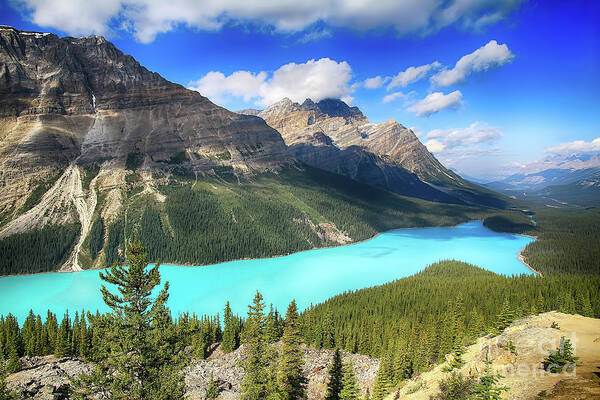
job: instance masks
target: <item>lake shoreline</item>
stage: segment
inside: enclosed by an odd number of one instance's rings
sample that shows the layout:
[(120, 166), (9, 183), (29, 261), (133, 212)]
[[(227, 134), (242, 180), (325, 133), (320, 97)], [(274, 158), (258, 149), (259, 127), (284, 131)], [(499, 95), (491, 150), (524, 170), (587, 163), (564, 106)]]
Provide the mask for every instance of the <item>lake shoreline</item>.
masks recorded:
[[(330, 249), (347, 246), (357, 245), (374, 239), (385, 233), (401, 230), (444, 228), (450, 228), (473, 222), (483, 222), (483, 219), (472, 219), (452, 225), (439, 225), (418, 227), (394, 228), (379, 232), (365, 239), (344, 244), (333, 245), (321, 247), (315, 247), (285, 254), (280, 254), (271, 256), (255, 258), (240, 258), (217, 262), (210, 264), (174, 264), (167, 262), (158, 264), (161, 266), (170, 266), (190, 268), (196, 268), (213, 266), (231, 262), (241, 261), (274, 259), (316, 250), (321, 250)], [(95, 268), (73, 271), (60, 271), (62, 270), (52, 271), (38, 272), (30, 274), (18, 274), (2, 275), (0, 278), (11, 277), (32, 276), (44, 274), (54, 274), (52, 273), (67, 274), (91, 271), (102, 271), (111, 267), (109, 266), (101, 268)], [(533, 269), (525, 260), (521, 253), (525, 247), (517, 253), (517, 259), (533, 272), (543, 278), (541, 273)], [(497, 232), (499, 233), (510, 234), (527, 237), (537, 240), (536, 236), (524, 234), (518, 234), (506, 232)], [(483, 226), (493, 232), (490, 228)], [(149, 265), (155, 265), (150, 262)]]

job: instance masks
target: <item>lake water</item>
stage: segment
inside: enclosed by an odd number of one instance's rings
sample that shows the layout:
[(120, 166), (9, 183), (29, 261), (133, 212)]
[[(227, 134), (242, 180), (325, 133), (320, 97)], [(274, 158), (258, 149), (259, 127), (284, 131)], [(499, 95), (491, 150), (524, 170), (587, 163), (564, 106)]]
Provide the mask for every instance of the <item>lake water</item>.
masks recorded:
[[(518, 252), (533, 240), (529, 237), (491, 232), (478, 221), (452, 227), (391, 230), (365, 242), (332, 248), (307, 251), (277, 258), (234, 261), (204, 267), (160, 266), (162, 279), (170, 281), (170, 298), (168, 303), (174, 315), (186, 311), (202, 314), (222, 313), (225, 302), (229, 300), (234, 312), (244, 314), (257, 289), (261, 291), (267, 304), (272, 303), (283, 313), (291, 299), (295, 298), (300, 309), (346, 291), (377, 285), (414, 274), (430, 264), (441, 260), (454, 259), (471, 263), (494, 272), (507, 275), (532, 273), (517, 257)], [(25, 276), (0, 277), (0, 314), (12, 313), (22, 323), (29, 310), (44, 315), (49, 308), (61, 317), (67, 308), (73, 312), (80, 309), (106, 311), (99, 290), (101, 282), (98, 270), (71, 273), (48, 273)]]

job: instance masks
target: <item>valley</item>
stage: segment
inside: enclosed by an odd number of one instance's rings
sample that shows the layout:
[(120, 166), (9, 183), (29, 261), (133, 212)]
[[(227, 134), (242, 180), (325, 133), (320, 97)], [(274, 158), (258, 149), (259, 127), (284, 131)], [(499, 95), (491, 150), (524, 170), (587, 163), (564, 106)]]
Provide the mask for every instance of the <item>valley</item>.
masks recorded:
[[(520, 5), (528, 2), (436, 1), (415, 5), (391, 2), (364, 5), (347, 2), (210, 4), (115, 1), (101, 5), (33, 2), (0, 0), (1, 17), (16, 27), (0, 24), (0, 400), (186, 400), (489, 400), (596, 399), (599, 395), (600, 271), (600, 138), (593, 139), (599, 120), (588, 112), (595, 104), (593, 75), (597, 43), (586, 41), (589, 31), (551, 41), (536, 25), (560, 8), (565, 13), (548, 25), (548, 31), (581, 28), (565, 5)], [(555, 65), (554, 47), (562, 51), (561, 65)], [(543, 59), (550, 42), (552, 58)]]

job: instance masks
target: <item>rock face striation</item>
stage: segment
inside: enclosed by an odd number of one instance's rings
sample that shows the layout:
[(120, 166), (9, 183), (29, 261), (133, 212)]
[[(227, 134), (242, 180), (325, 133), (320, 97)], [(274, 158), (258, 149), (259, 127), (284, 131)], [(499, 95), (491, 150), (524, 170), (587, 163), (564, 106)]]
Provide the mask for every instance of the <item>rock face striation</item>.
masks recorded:
[[(53, 34), (21, 31), (7, 26), (0, 27), (0, 238), (51, 224), (78, 223), (81, 227), (81, 241), (85, 238), (93, 213), (114, 214), (119, 211), (120, 190), (125, 184), (126, 167), (133, 165), (150, 176), (156, 170), (168, 172), (175, 170), (189, 174), (211, 174), (223, 168), (242, 174), (276, 170), (295, 161), (278, 132), (257, 117), (237, 114), (217, 106), (198, 93), (168, 81), (143, 67), (132, 57), (123, 53), (102, 37), (61, 38)], [(33, 208), (23, 209), (27, 198), (41, 183), (46, 183), (45, 194)], [(67, 270), (79, 269), (76, 252), (63, 267)], [(86, 170), (99, 170), (93, 182), (85, 182)], [(106, 209), (96, 210), (99, 195), (105, 199)]]
[(483, 204), (497, 202), (496, 198), (484, 189), (472, 184), (446, 168), (435, 158), (419, 140), (413, 131), (403, 126), (392, 119), (379, 124), (371, 123), (357, 107), (351, 107), (342, 101), (335, 99), (325, 99), (316, 103), (307, 98), (301, 105), (285, 98), (262, 111), (254, 110), (243, 110), (239, 112), (260, 116), (272, 127), (279, 131), (290, 149), (298, 159), (310, 165), (350, 177), (356, 180), (385, 188), (396, 193), (442, 202)]

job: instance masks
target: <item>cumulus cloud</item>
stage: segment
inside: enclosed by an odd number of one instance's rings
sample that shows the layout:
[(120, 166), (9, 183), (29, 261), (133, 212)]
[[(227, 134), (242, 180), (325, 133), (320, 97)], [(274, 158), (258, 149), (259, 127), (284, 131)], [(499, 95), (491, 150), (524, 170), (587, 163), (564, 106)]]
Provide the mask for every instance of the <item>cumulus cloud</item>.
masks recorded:
[(399, 98), (401, 98), (405, 97), (405, 94), (402, 92), (395, 92), (384, 96), (384, 98), (382, 100), (383, 103), (388, 103), (393, 101)]
[(476, 122), (465, 128), (460, 128), (444, 130), (439, 129), (433, 130), (426, 134), (424, 138), (426, 140), (425, 144), (431, 152), (440, 152), (446, 150), (453, 150), (459, 148), (468, 148), (477, 145), (484, 144), (488, 145), (494, 143), (502, 137), (502, 132), (497, 128), (480, 122)]
[(589, 142), (583, 140), (579, 140), (571, 142), (562, 143), (558, 145), (547, 148), (544, 152), (551, 154), (563, 155), (584, 154), (589, 154), (600, 153), (600, 137), (599, 137)]
[(368, 89), (377, 89), (383, 86), (389, 79), (389, 77), (385, 77), (377, 76), (375, 77), (366, 79), (363, 83), (363, 86)]
[(514, 58), (514, 54), (511, 52), (506, 44), (499, 45), (495, 40), (492, 40), (484, 46), (467, 55), (463, 56), (452, 69), (444, 69), (431, 77), (431, 82), (440, 87), (445, 87), (464, 82), (469, 75), (473, 72), (478, 72), (501, 66), (509, 62)]
[(189, 88), (197, 91), (219, 103), (223, 103), (229, 96), (242, 98), (246, 101), (254, 100), (258, 105), (267, 106), (286, 97), (297, 102), (301, 102), (308, 98), (317, 101), (327, 98), (340, 98), (348, 103), (352, 102), (351, 94), (353, 89), (349, 84), (352, 77), (352, 71), (350, 66), (346, 61), (337, 62), (328, 58), (323, 58), (318, 60), (310, 60), (305, 63), (290, 63), (282, 66), (271, 74), (263, 71), (255, 74), (247, 71), (237, 71), (228, 76), (216, 71), (209, 72), (198, 80), (190, 83)]
[(461, 165), (466, 168), (471, 164), (475, 163), (475, 165), (482, 164), (478, 161), (483, 157), (498, 156), (500, 153), (500, 148), (496, 146), (497, 141), (503, 136), (502, 132), (497, 128), (481, 122), (476, 122), (465, 128), (457, 128), (444, 130), (440, 129), (432, 130), (422, 137), (424, 144), (430, 152), (434, 153), (445, 166), (454, 166)]
[(444, 109), (456, 109), (463, 104), (462, 97), (462, 93), (458, 90), (447, 94), (440, 92), (435, 92), (430, 94), (407, 109), (408, 111), (415, 112), (417, 117), (429, 116)]
[(437, 69), (441, 67), (441, 64), (436, 61), (432, 63), (416, 67), (412, 66), (392, 77), (390, 82), (387, 87), (388, 91), (389, 90), (396, 87), (405, 87), (410, 84), (420, 80), (424, 78), (432, 69)]
[(329, 26), (365, 30), (391, 26), (399, 35), (414, 34), (429, 34), (454, 23), (465, 29), (477, 29), (502, 19), (517, 7), (524, 0), (412, 0), (375, 2), (350, 0), (305, 0), (300, 2), (295, 0), (228, 0), (210, 1), (184, 0), (107, 0), (101, 1), (60, 0), (50, 2), (46, 0), (13, 0), (12, 4), (25, 11), (31, 20), (38, 25), (52, 27), (76, 35), (109, 32), (111, 28), (129, 30), (140, 42), (151, 42), (159, 34), (183, 26), (204, 30), (217, 30), (227, 23), (238, 22), (269, 26), (280, 32), (296, 32), (304, 30), (315, 23), (322, 22)]

